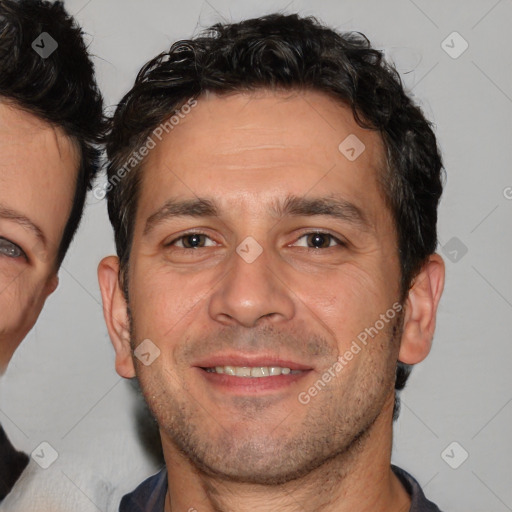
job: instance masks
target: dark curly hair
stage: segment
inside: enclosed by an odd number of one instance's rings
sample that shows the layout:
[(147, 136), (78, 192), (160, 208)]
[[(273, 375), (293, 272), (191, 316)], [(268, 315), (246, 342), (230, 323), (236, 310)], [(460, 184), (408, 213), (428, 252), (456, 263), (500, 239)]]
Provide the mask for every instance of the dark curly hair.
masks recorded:
[[(58, 268), (62, 262), (81, 220), (87, 192), (99, 168), (100, 151), (98, 147), (106, 126), (103, 110), (103, 100), (95, 81), (94, 67), (83, 39), (83, 32), (66, 11), (62, 2), (52, 2), (37, 0), (0, 0), (0, 99), (24, 110), (53, 125), (60, 127), (75, 142), (80, 151), (80, 163), (72, 209), (59, 246), (55, 263)], [(50, 55), (43, 59), (32, 47), (32, 43), (44, 32), (48, 33), (57, 43), (59, 47)]]
[[(398, 239), (398, 250), (401, 267), (401, 299), (404, 300), (414, 278), (437, 245), (437, 207), (442, 191), (442, 161), (432, 128), (420, 109), (405, 92), (397, 71), (385, 61), (382, 52), (372, 48), (368, 39), (361, 32), (338, 33), (322, 25), (314, 17), (302, 18), (297, 15), (273, 14), (233, 24), (216, 24), (195, 39), (176, 42), (172, 47), (149, 62), (141, 69), (132, 88), (121, 101), (112, 119), (107, 141), (108, 169), (108, 211), (115, 233), (116, 245), (122, 268), (120, 277), (127, 294), (125, 275), (130, 253), (140, 180), (141, 165), (136, 166), (120, 180), (118, 174), (134, 151), (141, 147), (152, 131), (188, 99), (197, 97), (209, 90), (218, 94), (260, 89), (283, 90), (313, 90), (322, 92), (351, 108), (356, 121), (361, 127), (379, 132), (385, 145), (387, 164), (378, 178), (387, 204), (393, 216)], [(411, 367), (398, 362), (395, 388), (398, 392), (405, 386)], [(395, 419), (399, 411), (398, 395), (395, 400)]]

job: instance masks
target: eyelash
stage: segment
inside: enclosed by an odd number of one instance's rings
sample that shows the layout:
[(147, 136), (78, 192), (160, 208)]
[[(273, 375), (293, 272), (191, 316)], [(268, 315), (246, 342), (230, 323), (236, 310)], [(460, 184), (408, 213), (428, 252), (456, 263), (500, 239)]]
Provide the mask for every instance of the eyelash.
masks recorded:
[[(329, 236), (333, 240), (338, 243), (338, 246), (343, 247), (347, 247), (347, 244), (329, 232), (318, 230), (311, 231), (305, 232), (298, 237), (296, 241), (300, 240), (304, 237), (311, 235), (324, 235)], [(177, 242), (186, 238), (193, 235), (202, 235), (212, 240), (208, 235), (208, 234), (201, 231), (195, 230), (196, 231), (191, 231), (180, 236), (165, 244), (165, 248), (173, 246)], [(305, 247), (305, 249), (315, 251), (323, 248)], [(193, 248), (179, 247), (179, 249), (188, 250), (193, 250)], [(328, 249), (333, 247), (327, 247), (322, 249)], [(204, 246), (199, 248), (205, 248)]]
[(15, 256), (10, 256), (1, 252), (0, 253), (0, 257), (4, 256), (8, 258), (13, 259), (23, 258), (28, 261), (27, 255), (26, 254), (20, 246), (13, 242), (5, 238), (0, 236), (0, 244), (5, 243), (14, 247), (18, 252), (19, 250), (20, 254)]

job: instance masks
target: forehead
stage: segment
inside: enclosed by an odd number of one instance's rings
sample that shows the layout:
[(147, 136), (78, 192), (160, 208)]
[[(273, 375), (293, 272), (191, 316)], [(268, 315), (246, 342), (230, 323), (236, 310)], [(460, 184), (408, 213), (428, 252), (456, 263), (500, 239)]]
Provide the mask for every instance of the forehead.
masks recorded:
[(249, 193), (264, 201), (278, 195), (341, 192), (356, 201), (366, 195), (378, 194), (377, 176), (384, 164), (384, 147), (378, 132), (363, 129), (356, 123), (349, 107), (320, 92), (306, 91), (273, 92), (262, 90), (254, 92), (225, 95), (206, 94), (198, 98), (196, 107), (182, 111), (179, 121), (150, 152), (144, 165), (141, 199), (150, 198), (153, 206), (166, 200), (169, 194), (191, 197), (207, 193), (221, 201), (229, 196), (241, 200)]
[(16, 211), (33, 220), (37, 220), (37, 224), (51, 241), (58, 243), (60, 234), (69, 215), (74, 193), (79, 163), (79, 151), (76, 144), (59, 128), (54, 127), (35, 116), (17, 107), (0, 100), (0, 203), (4, 206)]

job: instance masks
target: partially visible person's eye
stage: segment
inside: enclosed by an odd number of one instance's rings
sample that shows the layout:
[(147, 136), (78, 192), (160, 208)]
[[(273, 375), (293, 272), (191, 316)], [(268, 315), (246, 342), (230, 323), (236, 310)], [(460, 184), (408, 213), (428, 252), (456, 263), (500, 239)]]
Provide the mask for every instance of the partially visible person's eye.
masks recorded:
[[(301, 236), (297, 240), (293, 245), (304, 247), (311, 249), (323, 249), (332, 247), (337, 246), (345, 246), (346, 244), (342, 241), (332, 235), (332, 234), (324, 232), (317, 231), (309, 233), (306, 233)], [(298, 244), (298, 242), (304, 238), (304, 243)]]
[[(166, 244), (166, 248), (167, 247), (175, 246), (184, 249), (196, 249), (205, 247), (210, 246), (215, 246), (215, 242), (214, 242), (206, 235), (202, 233), (198, 232), (191, 232), (177, 238)], [(211, 240), (209, 245), (205, 245), (207, 240)]]
[(27, 258), (25, 252), (16, 244), (0, 236), (0, 256), (4, 256), (15, 259), (20, 257)]

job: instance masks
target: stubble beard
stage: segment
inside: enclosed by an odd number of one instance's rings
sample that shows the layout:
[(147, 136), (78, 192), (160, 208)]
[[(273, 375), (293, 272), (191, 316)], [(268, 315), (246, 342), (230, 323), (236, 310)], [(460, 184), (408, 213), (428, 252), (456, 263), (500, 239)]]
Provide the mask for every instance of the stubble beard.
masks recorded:
[[(307, 406), (309, 411), (301, 417), (299, 429), (292, 414), (284, 418), (269, 418), (273, 423), (271, 428), (258, 429), (257, 421), (266, 421), (265, 412), (271, 401), (264, 397), (240, 399), (240, 415), (243, 419), (254, 418), (255, 422), (250, 429), (233, 429), (222, 426), (212, 413), (220, 414), (214, 406), (210, 412), (192, 396), (185, 383), (178, 383), (170, 377), (170, 371), (149, 372), (140, 365), (136, 365), (137, 373), (144, 396), (159, 425), (163, 441), (169, 443), (196, 467), (198, 471), (210, 477), (233, 482), (271, 486), (281, 485), (304, 477), (323, 465), (335, 461), (340, 478), (349, 471), (352, 463), (364, 449), (365, 440), (382, 411), (387, 397), (394, 384), (396, 362), (389, 358), (376, 372), (374, 367), (356, 379), (357, 389), (337, 389), (335, 385), (324, 388)], [(401, 320), (398, 316), (382, 333), (383, 340), (375, 339), (371, 343), (395, 344), (401, 332)], [(173, 380), (173, 389), (169, 389), (169, 380)]]

